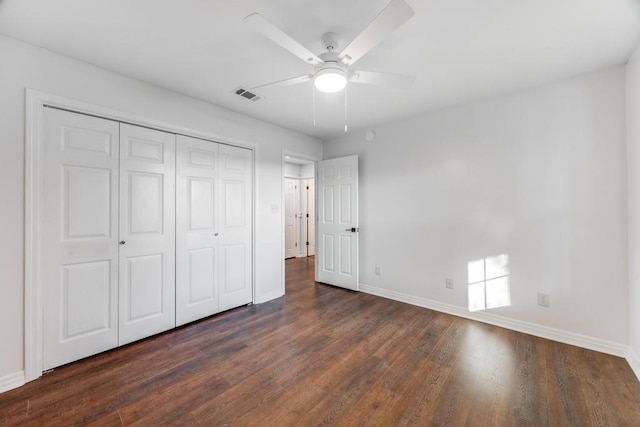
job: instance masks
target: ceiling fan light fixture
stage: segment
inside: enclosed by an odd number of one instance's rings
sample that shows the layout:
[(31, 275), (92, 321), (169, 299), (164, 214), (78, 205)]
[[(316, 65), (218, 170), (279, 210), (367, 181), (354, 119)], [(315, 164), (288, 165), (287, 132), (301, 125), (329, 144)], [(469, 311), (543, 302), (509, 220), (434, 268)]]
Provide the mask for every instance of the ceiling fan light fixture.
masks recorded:
[(334, 93), (342, 91), (346, 87), (347, 80), (345, 71), (339, 68), (330, 67), (332, 68), (325, 68), (318, 71), (313, 78), (316, 89), (324, 93)]

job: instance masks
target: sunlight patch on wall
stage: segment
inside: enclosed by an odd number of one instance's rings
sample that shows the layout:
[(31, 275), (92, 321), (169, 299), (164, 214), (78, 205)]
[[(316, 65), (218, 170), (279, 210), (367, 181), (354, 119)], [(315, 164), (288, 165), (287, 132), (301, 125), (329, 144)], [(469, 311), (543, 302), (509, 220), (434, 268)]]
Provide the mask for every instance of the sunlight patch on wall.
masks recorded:
[(509, 257), (507, 253), (495, 256), (489, 257), (483, 259), (472, 261), (468, 263), (468, 303), (469, 311), (476, 311), (507, 306), (511, 305), (509, 277)]

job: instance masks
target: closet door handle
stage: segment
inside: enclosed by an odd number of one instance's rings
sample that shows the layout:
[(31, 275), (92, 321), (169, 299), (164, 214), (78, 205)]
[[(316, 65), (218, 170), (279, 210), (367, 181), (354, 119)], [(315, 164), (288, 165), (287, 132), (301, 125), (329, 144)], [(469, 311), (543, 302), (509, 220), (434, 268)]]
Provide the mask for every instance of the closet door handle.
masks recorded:
[(122, 245), (126, 244), (126, 241), (122, 240), (123, 241), (119, 241), (119, 244)]
[(215, 235), (214, 236), (216, 237), (220, 234), (217, 232), (213, 234)]

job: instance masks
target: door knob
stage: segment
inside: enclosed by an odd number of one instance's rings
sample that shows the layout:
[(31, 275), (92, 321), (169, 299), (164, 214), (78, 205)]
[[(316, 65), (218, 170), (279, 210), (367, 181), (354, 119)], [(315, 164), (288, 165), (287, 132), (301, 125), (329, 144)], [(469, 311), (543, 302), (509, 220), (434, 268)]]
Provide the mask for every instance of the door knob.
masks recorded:
[(351, 228), (346, 228), (345, 231), (352, 232), (354, 233), (359, 231), (359, 228), (353, 227)]
[(127, 242), (123, 240), (118, 243), (121, 245), (123, 245)]
[(216, 237), (220, 234), (217, 232), (213, 234), (215, 235), (213, 236), (217, 236)]

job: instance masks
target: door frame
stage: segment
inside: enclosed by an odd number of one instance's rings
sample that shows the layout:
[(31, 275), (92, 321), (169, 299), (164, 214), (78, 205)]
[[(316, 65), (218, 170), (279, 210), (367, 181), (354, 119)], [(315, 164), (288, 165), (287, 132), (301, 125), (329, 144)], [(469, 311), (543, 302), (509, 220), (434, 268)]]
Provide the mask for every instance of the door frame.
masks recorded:
[(286, 221), (284, 211), (285, 201), (285, 197), (284, 193), (286, 184), (285, 179), (285, 163), (287, 163), (287, 156), (310, 161), (314, 163), (314, 177), (317, 173), (317, 163), (323, 159), (318, 156), (312, 156), (284, 149), (283, 148), (281, 158), (281, 186), (280, 190), (281, 198), (281, 231), (281, 245), (282, 249), (281, 254), (281, 267), (282, 271), (281, 294), (285, 296), (286, 268), (285, 264), (286, 248), (285, 233), (284, 233), (286, 226)]
[(44, 107), (50, 107), (102, 118), (167, 132), (201, 139), (251, 150), (252, 192), (251, 196), (252, 256), (252, 302), (256, 297), (255, 281), (256, 267), (256, 211), (256, 161), (257, 147), (249, 142), (178, 126), (113, 109), (27, 88), (25, 94), (25, 168), (24, 233), (24, 370), (25, 383), (41, 377), (43, 370), (42, 360), (43, 344), (43, 286), (41, 281), (42, 237), (42, 223), (43, 219), (42, 204), (43, 193), (42, 154), (44, 115)]

